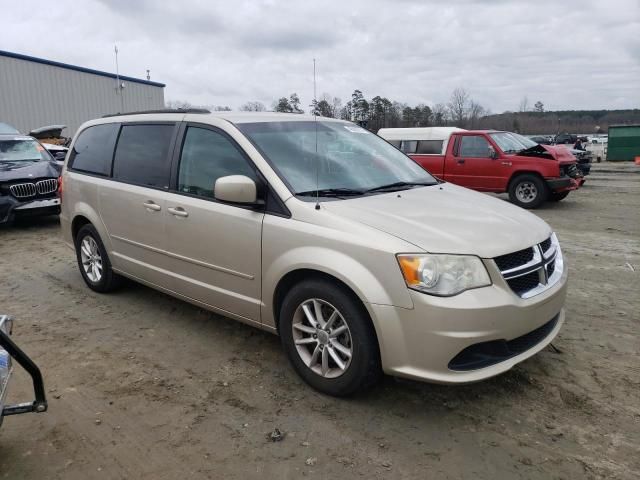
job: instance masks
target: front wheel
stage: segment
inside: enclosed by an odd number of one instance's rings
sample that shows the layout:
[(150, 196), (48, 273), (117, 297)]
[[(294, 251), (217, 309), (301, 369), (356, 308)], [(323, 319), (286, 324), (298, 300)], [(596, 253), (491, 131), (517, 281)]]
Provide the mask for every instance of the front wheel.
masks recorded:
[(558, 202), (562, 200), (568, 196), (569, 192), (570, 191), (566, 191), (564, 192), (554, 193), (550, 193), (549, 200), (554, 202)]
[(509, 186), (509, 197), (511, 202), (523, 208), (530, 209), (534, 209), (538, 207), (547, 200), (549, 193), (548, 188), (543, 179), (535, 175), (529, 174), (524, 174), (518, 176), (512, 180)]
[(381, 375), (380, 361), (377, 340), (367, 312), (361, 304), (350, 294), (336, 284), (326, 280), (315, 279), (302, 282), (294, 286), (285, 297), (280, 313), (279, 326), (282, 345), (292, 365), (299, 375), (312, 387), (326, 394), (337, 396), (346, 396), (374, 385)]

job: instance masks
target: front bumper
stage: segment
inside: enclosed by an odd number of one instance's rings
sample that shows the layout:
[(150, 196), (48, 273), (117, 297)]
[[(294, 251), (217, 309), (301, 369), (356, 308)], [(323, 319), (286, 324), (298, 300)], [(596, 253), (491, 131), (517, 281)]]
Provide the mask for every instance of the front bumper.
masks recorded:
[[(467, 383), (482, 380), (502, 373), (541, 350), (556, 337), (565, 320), (564, 305), (567, 286), (567, 272), (566, 267), (560, 280), (546, 291), (528, 299), (523, 299), (514, 294), (499, 274), (491, 273), (493, 285), (483, 288), (470, 290), (453, 297), (434, 297), (410, 290), (414, 309), (369, 304), (376, 326), (384, 371), (391, 375), (439, 383)], [(484, 368), (465, 369), (451, 368), (452, 360), (469, 347), (493, 341), (520, 345), (520, 350), (516, 349), (502, 360), (491, 362)], [(533, 334), (535, 339), (528, 344), (523, 344), (522, 338), (531, 339)]]
[(555, 193), (560, 193), (566, 191), (570, 191), (579, 189), (584, 183), (584, 178), (582, 177), (573, 178), (569, 177), (563, 177), (559, 178), (544, 179), (551, 191)]
[(0, 198), (0, 224), (10, 222), (16, 218), (30, 216), (55, 215), (60, 213), (60, 200), (58, 197), (36, 198), (25, 201), (20, 201), (9, 195), (2, 195)]

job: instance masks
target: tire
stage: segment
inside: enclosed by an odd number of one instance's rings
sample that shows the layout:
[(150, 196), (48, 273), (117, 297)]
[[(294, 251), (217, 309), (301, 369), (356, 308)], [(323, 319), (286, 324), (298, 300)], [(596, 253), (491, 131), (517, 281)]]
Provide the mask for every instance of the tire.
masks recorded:
[(549, 196), (549, 200), (553, 202), (558, 202), (562, 200), (568, 196), (570, 192), (568, 191), (564, 191), (566, 192), (554, 193), (552, 192)]
[(532, 174), (522, 174), (514, 178), (510, 183), (508, 193), (511, 202), (523, 208), (530, 209), (534, 209), (538, 207), (548, 199), (549, 193), (547, 185), (539, 176)]
[(75, 247), (77, 260), (79, 269), (84, 280), (88, 287), (97, 292), (102, 293), (106, 293), (114, 290), (121, 284), (122, 277), (113, 272), (109, 258), (99, 235), (95, 229), (91, 224), (86, 224), (79, 229), (75, 239)]
[[(279, 329), (282, 345), (293, 367), (303, 380), (315, 389), (323, 393), (334, 396), (346, 396), (369, 388), (375, 384), (381, 376), (380, 357), (376, 335), (367, 312), (351, 292), (328, 280), (320, 279), (310, 279), (295, 285), (286, 295), (281, 306), (279, 320)], [(311, 312), (311, 318), (318, 324), (317, 305), (320, 305), (321, 315), (330, 334), (326, 330), (314, 328), (309, 316), (304, 311)], [(337, 363), (336, 355), (342, 364)], [(350, 352), (350, 357), (343, 352)], [(314, 360), (314, 354), (317, 350), (317, 355)]]

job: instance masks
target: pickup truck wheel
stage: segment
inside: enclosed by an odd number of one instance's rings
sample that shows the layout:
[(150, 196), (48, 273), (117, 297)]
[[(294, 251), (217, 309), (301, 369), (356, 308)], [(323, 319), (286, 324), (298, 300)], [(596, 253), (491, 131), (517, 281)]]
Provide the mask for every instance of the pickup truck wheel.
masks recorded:
[(512, 180), (509, 186), (509, 197), (511, 202), (523, 208), (531, 209), (535, 209), (547, 200), (549, 193), (546, 183), (538, 176), (530, 174), (524, 174), (518, 176)]
[(549, 200), (554, 202), (558, 202), (562, 200), (567, 197), (570, 192), (568, 191), (564, 191), (566, 192), (562, 192), (556, 193), (552, 192), (549, 197)]
[(99, 235), (95, 229), (90, 223), (81, 227), (78, 232), (75, 239), (75, 247), (78, 265), (82, 276), (88, 287), (97, 292), (104, 293), (112, 291), (119, 286), (121, 280), (120, 276), (113, 272), (109, 258)]
[(279, 330), (283, 347), (291, 363), (296, 371), (310, 386), (323, 393), (335, 396), (346, 396), (365, 389), (374, 385), (381, 375), (380, 359), (377, 340), (367, 313), (359, 302), (337, 285), (327, 280), (313, 279), (296, 284), (285, 296), (280, 311)]

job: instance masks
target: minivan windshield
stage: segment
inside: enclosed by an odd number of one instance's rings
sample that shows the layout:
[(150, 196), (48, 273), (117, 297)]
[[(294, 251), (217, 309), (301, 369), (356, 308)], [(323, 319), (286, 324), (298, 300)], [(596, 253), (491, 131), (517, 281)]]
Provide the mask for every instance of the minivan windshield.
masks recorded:
[(0, 138), (0, 162), (29, 162), (52, 161), (53, 157), (34, 139), (27, 137), (19, 137)]
[(263, 122), (257, 123), (240, 123), (236, 126), (250, 139), (289, 187), (295, 195), (314, 196), (317, 191), (320, 196), (331, 197), (357, 196), (375, 192), (385, 192), (438, 184), (437, 180), (396, 148), (379, 137), (354, 124), (311, 120), (305, 121)]

